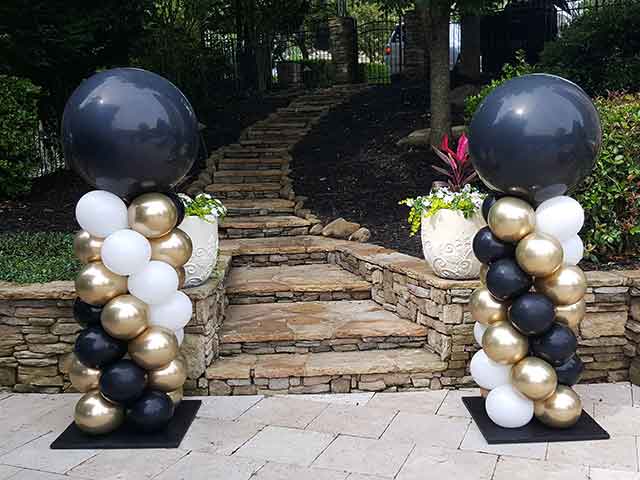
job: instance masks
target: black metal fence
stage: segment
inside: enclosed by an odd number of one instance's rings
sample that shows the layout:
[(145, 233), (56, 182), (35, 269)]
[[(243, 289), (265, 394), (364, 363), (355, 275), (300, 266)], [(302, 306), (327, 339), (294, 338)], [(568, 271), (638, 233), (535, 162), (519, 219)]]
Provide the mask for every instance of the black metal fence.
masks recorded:
[(389, 84), (394, 76), (401, 74), (403, 66), (404, 48), (406, 41), (406, 37), (403, 24), (401, 19), (374, 21), (357, 24), (357, 35), (359, 74), (362, 81), (372, 84)]

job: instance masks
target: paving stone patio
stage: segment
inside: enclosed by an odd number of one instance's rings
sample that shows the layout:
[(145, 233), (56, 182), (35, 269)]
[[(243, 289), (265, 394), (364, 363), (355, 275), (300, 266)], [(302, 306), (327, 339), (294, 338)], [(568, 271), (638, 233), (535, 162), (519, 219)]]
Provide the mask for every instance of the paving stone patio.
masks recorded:
[(48, 446), (71, 420), (73, 405), (78, 395), (0, 394), (0, 480), (112, 479), (207, 480), (388, 480), (449, 479), (538, 480), (639, 480), (640, 389), (627, 383), (578, 386), (588, 409), (613, 437), (609, 441), (518, 445), (487, 445), (461, 404), (461, 396), (477, 394), (477, 390), (334, 394), (329, 395), (204, 397), (199, 415), (179, 449), (170, 450), (52, 451)]

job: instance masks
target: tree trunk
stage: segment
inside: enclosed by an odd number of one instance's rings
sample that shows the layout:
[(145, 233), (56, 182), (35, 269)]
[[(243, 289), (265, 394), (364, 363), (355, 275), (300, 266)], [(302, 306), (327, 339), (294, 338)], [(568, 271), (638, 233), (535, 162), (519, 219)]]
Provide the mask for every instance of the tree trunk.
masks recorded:
[(430, 141), (432, 145), (440, 145), (443, 136), (450, 134), (451, 125), (450, 104), (449, 96), (450, 86), (449, 53), (449, 30), (451, 3), (447, 0), (435, 1), (431, 0), (430, 10), (430, 80), (431, 128)]
[(474, 81), (479, 80), (481, 71), (480, 59), (481, 53), (480, 42), (481, 44), (480, 23), (480, 16), (475, 14), (462, 15), (461, 24), (461, 67), (460, 72), (462, 76), (469, 80)]

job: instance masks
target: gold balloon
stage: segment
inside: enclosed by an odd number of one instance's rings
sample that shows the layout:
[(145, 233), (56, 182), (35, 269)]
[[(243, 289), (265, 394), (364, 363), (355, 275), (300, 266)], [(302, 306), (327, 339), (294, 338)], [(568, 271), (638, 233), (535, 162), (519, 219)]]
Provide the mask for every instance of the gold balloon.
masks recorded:
[(123, 423), (125, 416), (124, 409), (108, 401), (96, 390), (92, 390), (80, 398), (75, 407), (74, 418), (76, 424), (80, 429), (86, 433), (94, 435), (105, 434), (114, 431)]
[(159, 238), (169, 233), (176, 225), (178, 218), (178, 214), (176, 206), (170, 198), (160, 193), (147, 193), (141, 195), (133, 200), (128, 208), (128, 220), (130, 228), (140, 233), (148, 238)]
[(489, 267), (489, 265), (485, 264), (481, 264), (479, 277), (482, 284), (482, 285), (486, 286), (487, 282), (486, 278)]
[(580, 418), (582, 411), (582, 403), (580, 398), (576, 392), (569, 387), (562, 385), (558, 385), (554, 394), (544, 400), (536, 401), (534, 412), (537, 419), (546, 425), (555, 428), (568, 428), (574, 425)]
[(586, 292), (587, 286), (586, 278), (581, 269), (575, 266), (563, 266), (549, 276), (535, 279), (535, 287), (536, 291), (545, 295), (551, 299), (557, 305), (568, 305), (576, 303), (583, 298)]
[(73, 245), (75, 255), (81, 263), (86, 264), (92, 262), (101, 260), (101, 250), (104, 240), (93, 236), (84, 230), (81, 230), (75, 235)]
[(586, 311), (586, 303), (584, 299), (580, 299), (578, 302), (568, 305), (559, 305), (555, 307), (556, 316), (555, 320), (569, 327), (575, 332), (577, 332), (580, 321), (584, 318)]
[(76, 293), (83, 301), (92, 305), (104, 305), (112, 299), (120, 295), (127, 293), (127, 278), (116, 274), (112, 272), (100, 262), (93, 262), (84, 266), (80, 271), (75, 280), (75, 287)]
[(108, 302), (103, 309), (101, 315), (101, 322), (103, 327), (108, 334), (118, 339), (125, 340), (130, 340), (141, 334), (148, 326), (148, 305), (130, 294), (125, 294), (117, 297)]
[(514, 364), (525, 358), (528, 352), (528, 341), (526, 337), (520, 333), (507, 321), (492, 324), (487, 328), (483, 336), (482, 341), (483, 349), (488, 357), (492, 360), (503, 365)]
[(152, 370), (148, 372), (148, 384), (149, 388), (165, 392), (171, 392), (181, 387), (187, 379), (187, 364), (182, 356), (178, 356), (168, 364), (160, 369)]
[(508, 318), (508, 304), (501, 302), (494, 298), (486, 288), (479, 288), (474, 291), (470, 298), (469, 307), (473, 320), (489, 325), (497, 322), (506, 321)]
[(534, 401), (546, 399), (554, 393), (556, 389), (558, 380), (556, 372), (550, 364), (540, 358), (534, 357), (526, 357), (511, 368), (511, 381), (515, 388), (519, 390), (522, 394)]
[(172, 401), (175, 408), (181, 402), (184, 396), (184, 392), (182, 387), (180, 387), (180, 388), (173, 391), (169, 392), (166, 393)]
[(186, 279), (186, 273), (185, 269), (182, 265), (181, 267), (177, 267), (176, 270), (178, 277), (179, 281), (178, 285), (178, 289), (182, 289), (184, 287)]
[(517, 244), (516, 251), (516, 258), (519, 265), (524, 271), (533, 276), (538, 277), (545, 277), (552, 274), (562, 265), (564, 257), (562, 245), (552, 236), (541, 233), (531, 233), (525, 237)]
[(500, 199), (491, 207), (488, 217), (488, 223), (491, 230), (495, 236), (504, 241), (509, 242), (517, 242), (534, 231), (535, 225), (535, 213), (532, 207), (525, 201), (515, 197), (505, 197)]
[(162, 368), (177, 357), (179, 350), (177, 339), (173, 331), (163, 327), (156, 326), (152, 326), (137, 337), (129, 342), (128, 347), (129, 354), (134, 361), (140, 366), (148, 370), (153, 370)]
[(69, 377), (73, 386), (78, 392), (85, 393), (91, 390), (95, 390), (99, 388), (99, 382), (101, 374), (101, 370), (88, 367), (81, 363), (74, 354), (72, 357), (69, 372)]
[(192, 242), (189, 236), (183, 231), (178, 228), (174, 228), (170, 233), (159, 238), (151, 239), (150, 241), (152, 252), (151, 259), (165, 262), (176, 268), (182, 267), (190, 259), (192, 252)]

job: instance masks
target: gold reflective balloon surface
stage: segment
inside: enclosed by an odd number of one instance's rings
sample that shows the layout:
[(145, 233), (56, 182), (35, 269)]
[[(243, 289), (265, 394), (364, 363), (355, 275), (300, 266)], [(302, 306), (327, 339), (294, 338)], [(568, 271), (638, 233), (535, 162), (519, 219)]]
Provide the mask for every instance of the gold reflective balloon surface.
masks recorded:
[(508, 319), (508, 304), (499, 301), (494, 298), (486, 288), (479, 288), (474, 291), (470, 298), (469, 307), (471, 315), (474, 320), (487, 325), (498, 322), (505, 321)]
[(147, 330), (134, 339), (129, 342), (128, 348), (129, 354), (134, 361), (140, 366), (148, 370), (153, 370), (161, 368), (168, 364), (177, 357), (179, 349), (177, 340), (174, 332), (166, 328), (157, 326), (150, 326)]
[(565, 325), (572, 329), (574, 332), (578, 332), (579, 323), (584, 317), (586, 313), (586, 303), (584, 299), (582, 299), (577, 302), (569, 305), (559, 305), (555, 307), (556, 321)]
[(73, 245), (75, 255), (81, 263), (86, 264), (92, 262), (101, 260), (101, 249), (104, 241), (105, 240), (94, 236), (83, 230), (81, 230), (75, 235)]
[(181, 266), (182, 267), (177, 267), (176, 270), (178, 277), (179, 282), (178, 283), (178, 289), (182, 289), (184, 287), (186, 279), (186, 273), (185, 268)]
[(95, 435), (104, 434), (114, 431), (123, 423), (125, 416), (123, 408), (112, 403), (106, 400), (97, 390), (93, 390), (80, 398), (75, 407), (74, 416), (74, 420), (77, 426), (83, 431), (89, 434)]
[(487, 283), (486, 278), (489, 267), (487, 264), (481, 264), (479, 277), (482, 284), (482, 285), (486, 286)]
[(555, 272), (549, 276), (535, 279), (535, 287), (536, 291), (547, 296), (557, 305), (568, 305), (576, 303), (583, 298), (586, 292), (587, 286), (586, 278), (581, 269), (575, 266), (562, 266)]
[(564, 257), (562, 246), (559, 241), (552, 236), (540, 233), (531, 233), (525, 237), (517, 244), (516, 251), (516, 259), (520, 267), (529, 274), (536, 277), (544, 277), (550, 275), (554, 272), (562, 265)]
[(132, 295), (126, 294), (115, 298), (106, 304), (101, 314), (101, 322), (103, 327), (108, 334), (116, 338), (123, 340), (130, 340), (141, 334), (148, 326), (148, 305)]
[(491, 207), (488, 217), (488, 223), (491, 230), (495, 236), (504, 241), (509, 242), (517, 242), (535, 230), (535, 213), (532, 207), (525, 201), (515, 197), (505, 197), (500, 199)]
[(192, 252), (192, 242), (189, 236), (182, 230), (176, 228), (169, 233), (159, 238), (151, 239), (150, 241), (152, 252), (151, 259), (165, 262), (176, 268), (182, 267), (190, 259)]
[(81, 363), (74, 354), (71, 361), (69, 372), (69, 377), (73, 386), (78, 392), (85, 393), (91, 390), (95, 390), (99, 388), (99, 382), (101, 374), (101, 370), (88, 367)]
[(146, 193), (134, 199), (128, 209), (128, 220), (130, 228), (138, 232), (148, 238), (159, 238), (169, 233), (176, 225), (178, 218), (178, 213), (175, 205), (169, 197), (160, 193)]
[(170, 392), (166, 392), (166, 393), (172, 401), (174, 405), (174, 407), (178, 405), (182, 400), (184, 396), (183, 388), (182, 387), (178, 389)]
[(127, 293), (127, 278), (116, 274), (112, 272), (100, 262), (93, 262), (84, 266), (80, 271), (75, 280), (75, 287), (76, 293), (83, 301), (92, 305), (104, 305), (112, 299), (120, 295)]
[(482, 343), (483, 349), (488, 357), (492, 360), (503, 365), (514, 364), (525, 358), (528, 352), (528, 341), (526, 337), (520, 333), (507, 321), (491, 324), (485, 332), (482, 339)]
[(148, 371), (148, 384), (149, 388), (165, 392), (170, 392), (182, 387), (187, 377), (187, 366), (183, 356), (178, 356), (167, 365), (159, 369)]
[(569, 387), (562, 385), (558, 385), (555, 393), (545, 400), (535, 401), (535, 408), (534, 412), (537, 419), (546, 425), (555, 428), (568, 428), (574, 425), (580, 418), (582, 411), (582, 403), (577, 393)]
[(511, 380), (513, 385), (517, 389), (524, 395), (534, 401), (546, 399), (555, 392), (557, 385), (557, 375), (553, 367), (545, 361), (536, 357), (526, 357), (511, 368)]

